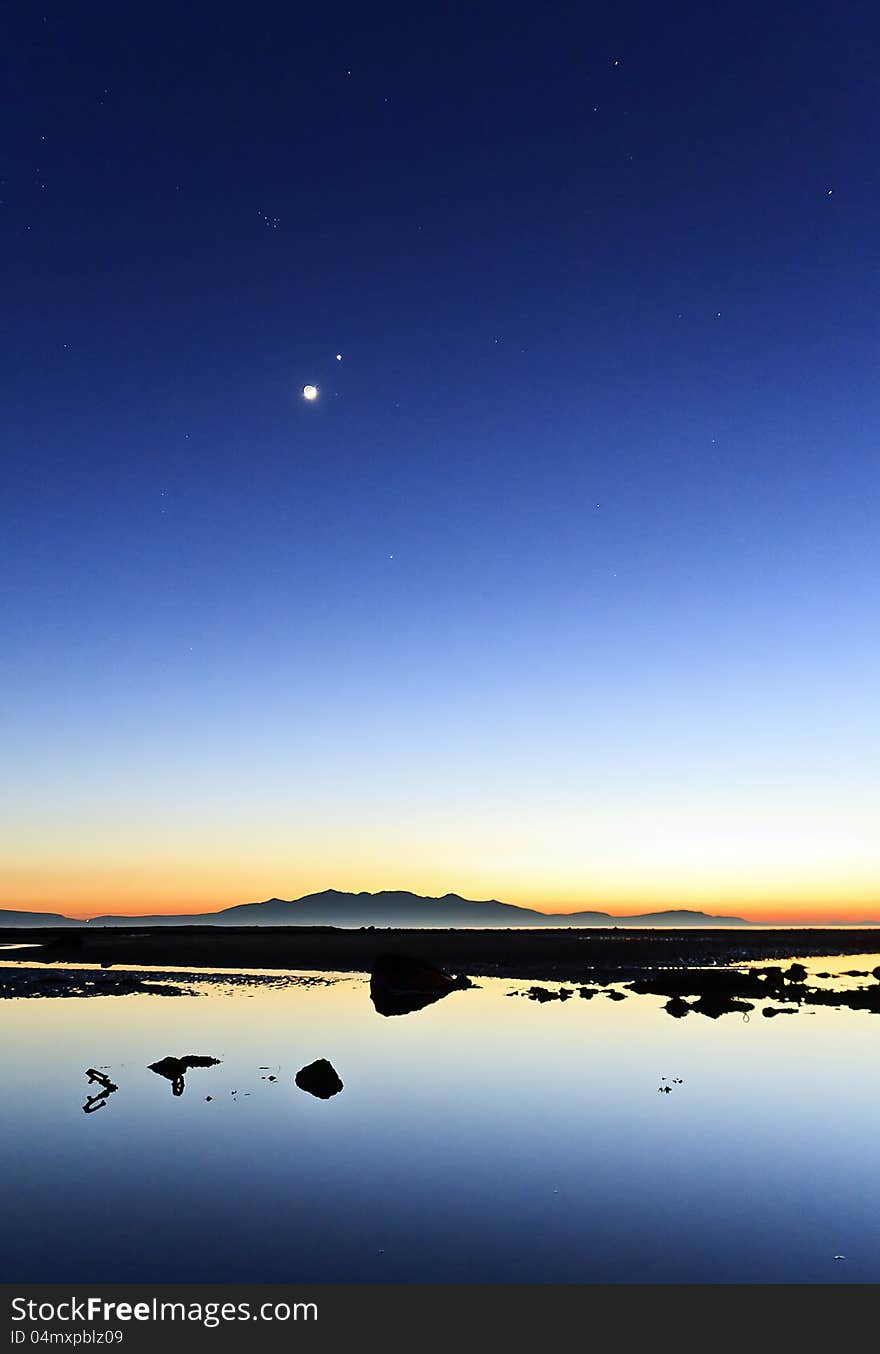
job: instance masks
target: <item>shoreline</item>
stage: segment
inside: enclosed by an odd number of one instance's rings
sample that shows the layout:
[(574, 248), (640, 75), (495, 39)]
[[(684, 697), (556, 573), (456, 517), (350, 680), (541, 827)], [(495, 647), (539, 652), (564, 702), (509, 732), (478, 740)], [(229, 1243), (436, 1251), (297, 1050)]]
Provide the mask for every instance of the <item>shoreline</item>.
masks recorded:
[[(29, 946), (20, 956), (30, 964), (73, 963), (154, 967), (257, 969), (321, 972), (369, 972), (376, 957), (388, 951), (417, 956), (449, 971), (474, 976), (573, 981), (599, 975), (630, 977), (665, 968), (699, 968), (808, 957), (880, 953), (880, 929), (857, 928), (679, 929), (591, 928), (517, 929), (352, 929), (313, 927), (82, 927), (1, 928), (0, 946)], [(5, 956), (13, 960), (16, 950), (8, 949)]]

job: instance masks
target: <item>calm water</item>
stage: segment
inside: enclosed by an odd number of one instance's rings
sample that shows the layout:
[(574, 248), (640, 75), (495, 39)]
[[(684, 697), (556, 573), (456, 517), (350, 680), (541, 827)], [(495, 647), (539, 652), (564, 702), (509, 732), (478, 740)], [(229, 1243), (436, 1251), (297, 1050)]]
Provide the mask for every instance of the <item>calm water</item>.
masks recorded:
[[(527, 985), (494, 979), (407, 1016), (386, 1019), (373, 1012), (365, 979), (348, 975), (326, 984), (266, 988), (199, 984), (200, 995), (14, 999), (1, 1002), (3, 1099), (0, 1144), (4, 1167), (0, 1275), (6, 1281), (157, 1281), (880, 1282), (880, 1017), (843, 1008), (778, 1018), (667, 1016), (658, 997), (537, 1003), (508, 995)], [(297, 1089), (294, 1074), (317, 1057), (331, 1060), (345, 1089), (327, 1101)], [(220, 1058), (219, 1065), (189, 1071), (181, 1097), (147, 1064), (190, 1053)], [(88, 1067), (101, 1068), (119, 1088), (98, 1112), (83, 1114)], [(876, 956), (809, 961), (813, 969), (873, 968)]]

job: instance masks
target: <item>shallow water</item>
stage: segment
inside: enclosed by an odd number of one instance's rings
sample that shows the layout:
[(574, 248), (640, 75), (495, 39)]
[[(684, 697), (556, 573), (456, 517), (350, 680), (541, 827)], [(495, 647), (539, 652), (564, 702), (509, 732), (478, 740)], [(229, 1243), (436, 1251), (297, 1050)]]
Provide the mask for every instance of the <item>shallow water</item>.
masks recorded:
[[(265, 986), (197, 981), (197, 996), (136, 995), (5, 1000), (0, 1004), (4, 1106), (0, 1130), (4, 1201), (0, 1272), (6, 1281), (171, 1281), (880, 1282), (880, 1016), (838, 1008), (803, 1009), (783, 1019), (669, 1017), (657, 996), (538, 1003), (517, 997), (529, 984), (489, 979), (408, 1016), (384, 1018), (373, 1010), (365, 977), (339, 974), (330, 982)], [(324, 1101), (297, 1088), (295, 1072), (318, 1058), (330, 1059), (345, 1087)], [(182, 1096), (148, 1064), (188, 1054), (219, 1058), (220, 1064), (186, 1071)], [(811, 971), (871, 970), (880, 961), (875, 955), (808, 961)], [(84, 1115), (82, 1105), (101, 1088), (85, 1079), (88, 1067), (101, 1071), (116, 1088), (96, 1111)]]

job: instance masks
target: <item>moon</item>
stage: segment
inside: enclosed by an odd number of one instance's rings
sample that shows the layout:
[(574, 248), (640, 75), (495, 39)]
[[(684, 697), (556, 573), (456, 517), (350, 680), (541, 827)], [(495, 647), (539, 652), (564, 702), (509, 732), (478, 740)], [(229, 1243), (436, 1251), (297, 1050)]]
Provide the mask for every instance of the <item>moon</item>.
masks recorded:
[(318, 389), (315, 385), (307, 384), (303, 387), (302, 394), (304, 399), (311, 402), (316, 400), (318, 396)]

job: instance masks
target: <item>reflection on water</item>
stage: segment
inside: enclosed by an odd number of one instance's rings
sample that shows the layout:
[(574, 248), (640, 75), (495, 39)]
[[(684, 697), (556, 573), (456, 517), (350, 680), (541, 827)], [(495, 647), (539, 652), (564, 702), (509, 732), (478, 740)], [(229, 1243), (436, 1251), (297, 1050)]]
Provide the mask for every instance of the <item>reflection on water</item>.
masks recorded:
[(169, 1056), (149, 1065), (149, 1070), (163, 1077), (172, 1083), (172, 1092), (175, 1097), (181, 1096), (185, 1088), (185, 1073), (193, 1068), (204, 1068), (218, 1065), (221, 1060), (209, 1056), (197, 1055), (188, 1055), (182, 1058)]
[(471, 980), (465, 976), (454, 977), (434, 965), (419, 958), (399, 953), (383, 953), (374, 960), (370, 976), (370, 997), (376, 1012), (385, 1017), (406, 1015), (422, 1009), (446, 997), (455, 991), (464, 990), (472, 986)]
[(101, 1089), (97, 1092), (88, 1096), (82, 1108), (85, 1113), (89, 1114), (105, 1107), (109, 1096), (117, 1091), (118, 1087), (101, 1071), (91, 1068), (86, 1071), (87, 1080), (90, 1085), (97, 1083)]
[[(758, 979), (761, 994), (745, 996), (735, 984), (726, 997), (752, 1007), (700, 1020), (701, 991), (637, 991), (634, 984), (568, 985), (569, 997), (528, 998), (534, 983), (487, 979), (396, 1020), (377, 1014), (365, 977), (337, 975), (332, 982), (250, 984), (177, 975), (165, 985), (198, 993), (159, 997), (157, 989), (60, 999), (4, 1000), (3, 1081), (17, 1090), (0, 1123), (5, 1179), (0, 1271), (8, 1281), (148, 1281), (877, 1282), (880, 1278), (880, 1081), (874, 1008), (823, 1003), (822, 995), (873, 993), (877, 955), (803, 961), (807, 974)], [(96, 1206), (100, 1225), (74, 1236), (65, 1219)], [(797, 1013), (796, 1020), (753, 1019), (767, 1008)], [(82, 1114), (84, 1068), (95, 1109)], [(688, 1019), (669, 1018), (675, 999), (688, 1007)], [(168, 1048), (210, 1049), (210, 1054), (167, 1055)], [(301, 1085), (317, 1076), (326, 1095)]]
[(200, 995), (207, 984), (266, 988), (271, 987), (327, 985), (334, 980), (323, 975), (306, 975), (272, 972), (243, 972), (220, 969), (195, 971), (183, 969), (127, 966), (116, 970), (109, 965), (57, 963), (49, 967), (36, 968), (25, 962), (0, 961), (0, 1000), (7, 998), (127, 996), (147, 992), (161, 996)]

